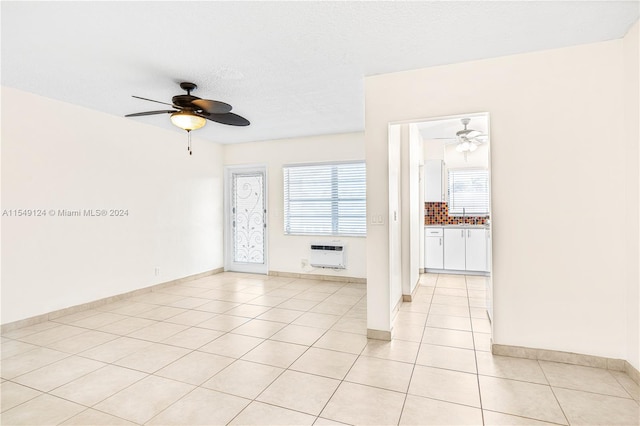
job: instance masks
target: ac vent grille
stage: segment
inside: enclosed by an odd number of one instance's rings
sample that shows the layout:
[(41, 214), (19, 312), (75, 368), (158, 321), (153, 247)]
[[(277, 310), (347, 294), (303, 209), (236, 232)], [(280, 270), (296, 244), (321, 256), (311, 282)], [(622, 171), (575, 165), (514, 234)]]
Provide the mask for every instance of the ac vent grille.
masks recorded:
[(310, 265), (316, 267), (325, 268), (342, 269), (346, 269), (346, 252), (344, 244), (340, 242), (323, 243), (323, 242), (310, 243)]
[(311, 245), (311, 250), (322, 250), (337, 251), (341, 251), (343, 250), (343, 246), (328, 245)]

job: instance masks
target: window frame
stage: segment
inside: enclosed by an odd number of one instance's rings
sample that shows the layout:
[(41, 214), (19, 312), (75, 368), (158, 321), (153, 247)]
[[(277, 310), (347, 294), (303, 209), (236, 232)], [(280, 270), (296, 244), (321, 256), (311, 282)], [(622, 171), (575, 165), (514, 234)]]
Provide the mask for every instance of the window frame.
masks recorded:
[[(366, 198), (366, 162), (362, 160), (339, 161), (306, 163), (286, 164), (282, 166), (283, 176), (283, 231), (285, 235), (340, 237), (366, 237), (367, 233)], [(321, 167), (330, 168), (331, 180), (328, 184), (331, 189), (331, 198), (323, 197), (294, 200), (299, 205), (316, 202), (331, 202), (330, 214), (331, 232), (320, 231), (316, 232), (305, 229), (291, 229), (290, 217), (296, 217), (291, 215), (291, 198), (288, 169), (299, 168)], [(355, 165), (362, 165), (362, 171), (363, 187), (362, 196), (341, 198), (339, 196), (340, 186), (338, 172), (339, 166), (352, 166)], [(354, 232), (353, 228), (346, 232), (340, 232), (340, 217), (345, 218), (356, 218), (360, 221), (363, 232)], [(355, 215), (341, 215), (340, 202), (347, 202), (364, 203), (364, 208)], [(326, 214), (316, 216), (321, 217), (327, 218)], [(313, 214), (306, 217), (313, 218)]]
[[(485, 217), (490, 215), (490, 196), (489, 169), (487, 168), (475, 167), (473, 168), (452, 168), (447, 170), (447, 199), (448, 215), (452, 217)], [(454, 205), (455, 197), (452, 193), (452, 183), (451, 174), (461, 173), (462, 172), (483, 172), (485, 179), (486, 195), (485, 204), (486, 210), (480, 211), (476, 210), (466, 211), (467, 207), (457, 207)]]

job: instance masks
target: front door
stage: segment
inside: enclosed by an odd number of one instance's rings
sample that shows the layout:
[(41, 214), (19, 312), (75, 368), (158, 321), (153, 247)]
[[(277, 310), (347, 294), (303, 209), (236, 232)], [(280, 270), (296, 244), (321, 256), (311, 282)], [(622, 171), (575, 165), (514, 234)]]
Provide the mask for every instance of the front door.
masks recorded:
[(228, 193), (227, 214), (227, 238), (225, 254), (226, 261), (225, 269), (231, 271), (268, 274), (266, 242), (266, 204), (265, 195), (266, 173), (265, 168), (227, 168), (227, 189)]

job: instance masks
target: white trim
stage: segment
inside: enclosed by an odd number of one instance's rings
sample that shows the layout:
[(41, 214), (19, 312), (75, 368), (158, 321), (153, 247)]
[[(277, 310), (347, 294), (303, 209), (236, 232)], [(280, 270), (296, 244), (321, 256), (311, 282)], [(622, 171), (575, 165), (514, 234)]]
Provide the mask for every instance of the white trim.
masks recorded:
[[(236, 165), (224, 167), (224, 204), (223, 208), (224, 212), (224, 270), (229, 271), (260, 274), (267, 275), (269, 270), (268, 241), (269, 228), (268, 211), (268, 167), (264, 164), (254, 164), (250, 165)], [(230, 209), (231, 205), (231, 174), (240, 172), (244, 172), (248, 173), (257, 172), (263, 173), (264, 177), (263, 182), (263, 196), (265, 209), (267, 212), (265, 215), (265, 222), (266, 226), (264, 234), (264, 264), (244, 264), (233, 262), (232, 229)]]
[(298, 167), (317, 166), (332, 165), (345, 164), (349, 164), (362, 163), (366, 165), (365, 160), (341, 160), (339, 161), (332, 161), (314, 162), (310, 162), (283, 164), (281, 168), (292, 167)]
[(495, 355), (507, 356), (517, 358), (521, 358), (554, 362), (605, 369), (616, 371), (622, 371), (628, 374), (633, 381), (639, 384), (640, 380), (640, 371), (630, 364), (627, 360), (614, 358), (555, 350), (534, 348), (511, 345), (495, 344), (492, 340), (491, 347), (491, 353)]

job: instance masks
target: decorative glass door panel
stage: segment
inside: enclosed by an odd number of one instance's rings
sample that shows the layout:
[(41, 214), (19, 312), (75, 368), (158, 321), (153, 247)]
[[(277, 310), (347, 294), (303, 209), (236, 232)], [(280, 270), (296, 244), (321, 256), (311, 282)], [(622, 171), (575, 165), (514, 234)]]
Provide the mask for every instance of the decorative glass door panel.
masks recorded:
[(233, 262), (239, 263), (265, 264), (264, 252), (265, 232), (265, 207), (263, 190), (264, 186), (264, 173), (232, 173), (232, 208)]

